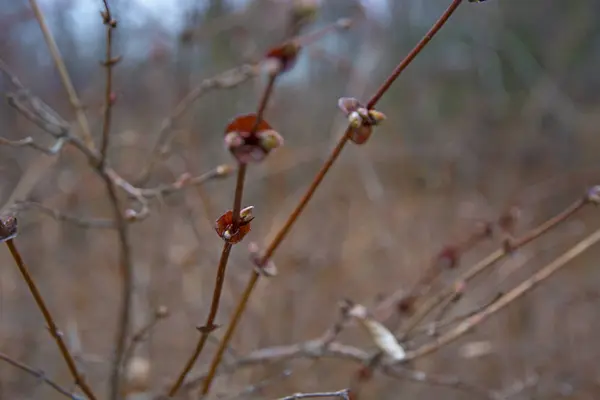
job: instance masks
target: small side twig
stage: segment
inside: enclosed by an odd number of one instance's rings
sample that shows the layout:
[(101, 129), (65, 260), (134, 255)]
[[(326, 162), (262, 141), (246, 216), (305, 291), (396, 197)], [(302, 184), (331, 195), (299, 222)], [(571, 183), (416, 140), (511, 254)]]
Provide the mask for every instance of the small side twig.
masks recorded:
[(0, 145), (3, 145), (15, 147), (30, 147), (45, 154), (53, 156), (59, 153), (66, 141), (64, 138), (59, 138), (51, 148), (47, 148), (38, 144), (34, 141), (32, 137), (28, 137), (18, 140), (11, 140), (1, 137), (0, 138)]
[(102, 64), (106, 68), (105, 97), (105, 104), (103, 116), (103, 121), (102, 138), (100, 150), (100, 165), (101, 169), (105, 165), (109, 143), (111, 118), (112, 116), (112, 105), (114, 101), (112, 98), (113, 66), (119, 61), (119, 57), (113, 57), (112, 53), (113, 37), (113, 30), (117, 27), (117, 23), (115, 19), (113, 19), (109, 5), (107, 0), (103, 0), (104, 6), (104, 10), (101, 14), (103, 19), (103, 23), (106, 28), (106, 57)]
[(51, 387), (59, 393), (72, 400), (83, 400), (82, 398), (70, 392), (48, 377), (46, 375), (43, 371), (36, 369), (25, 364), (12, 358), (5, 354), (0, 352), (0, 360), (1, 360), (25, 372), (42, 381)]
[(284, 397), (278, 399), (280, 400), (291, 400), (313, 398), (338, 398), (346, 400), (350, 400), (350, 391), (347, 389), (333, 392), (326, 392), (304, 393), (298, 393)]

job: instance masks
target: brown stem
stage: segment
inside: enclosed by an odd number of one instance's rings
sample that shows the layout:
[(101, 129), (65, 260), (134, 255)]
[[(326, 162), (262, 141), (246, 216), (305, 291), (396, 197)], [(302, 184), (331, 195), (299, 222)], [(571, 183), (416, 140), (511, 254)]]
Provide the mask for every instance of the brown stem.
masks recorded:
[(12, 238), (5, 242), (29, 289), (33, 296), (35, 301), (45, 320), (49, 331), (56, 343), (66, 363), (70, 373), (76, 383), (81, 389), (86, 396), (91, 400), (96, 400), (96, 396), (86, 382), (83, 376), (79, 371), (76, 365), (75, 361), (63, 339), (62, 333), (59, 330), (47, 306), (16, 246)]
[(464, 0), (453, 0), (450, 5), (437, 21), (419, 42), (396, 68), (371, 98), (367, 104), (367, 108), (371, 109), (389, 89), (394, 82), (406, 68), (427, 45), (431, 40), (445, 24), (462, 2)]
[(227, 263), (232, 248), (232, 244), (225, 242), (221, 255), (217, 273), (215, 288), (213, 292), (213, 297), (210, 311), (205, 324), (201, 329), (201, 335), (194, 351), (168, 393), (169, 397), (173, 397), (177, 392), (183, 383), (187, 375), (193, 367), (203, 350), (210, 334), (216, 327), (214, 323), (218, 311), (220, 298), (224, 281)]
[[(201, 335), (194, 351), (168, 393), (169, 397), (173, 397), (177, 392), (183, 383), (188, 373), (192, 369), (203, 350), (210, 334), (216, 329), (214, 322), (217, 315), (228, 262), (233, 244), (225, 242), (220, 258), (210, 311), (205, 324), (201, 329)], [(234, 200), (232, 220), (232, 231), (237, 232), (240, 222), (240, 215), (245, 179), (247, 168), (247, 164), (243, 163), (239, 163)], [(256, 120), (255, 124), (252, 128), (251, 133), (255, 133), (259, 126), (273, 91), (276, 80), (279, 74), (270, 74), (268, 82), (261, 96), (256, 116)], [(221, 341), (218, 354), (213, 360), (218, 365), (227, 346), (228, 341)]]
[(100, 151), (100, 167), (102, 168), (105, 164), (107, 155), (107, 151), (109, 143), (109, 137), (112, 112), (112, 106), (113, 100), (111, 99), (112, 93), (113, 67), (116, 61), (112, 57), (113, 30), (116, 26), (116, 23), (113, 19), (107, 0), (104, 0), (105, 9), (103, 14), (104, 24), (106, 28), (106, 51), (104, 65), (106, 69), (105, 96), (105, 103), (103, 119), (102, 141)]
[[(264, 266), (285, 238), (330, 169), (338, 158), (349, 139), (350, 129), (349, 127), (340, 139), (330, 155), (313, 180), (307, 191), (270, 244), (261, 258), (259, 264)], [(396, 68), (369, 102), (369, 108), (373, 107), (407, 66), (408, 66), (446, 22), (463, 0), (455, 0), (433, 27), (409, 54)], [(254, 271), (242, 298), (239, 302), (232, 320), (211, 365), (209, 374), (204, 383), (202, 393), (207, 394), (219, 363), (222, 355), (244, 311), (259, 275)]]
[(220, 343), (216, 353), (212, 361), (207, 375), (203, 382), (201, 392), (203, 396), (207, 394), (216, 375), (217, 369), (222, 359), (222, 357), (246, 307), (251, 294), (258, 281), (260, 275), (256, 272), (253, 272), (247, 284), (240, 301), (237, 306), (232, 319), (228, 326), (226, 331)]
[(243, 163), (239, 163), (236, 184), (234, 202), (233, 206), (232, 225), (232, 234), (238, 231), (240, 220), (240, 215), (245, 179), (247, 168), (247, 164)]
[(498, 300), (482, 311), (466, 319), (453, 329), (447, 332), (435, 340), (407, 353), (405, 361), (413, 360), (419, 357), (429, 354), (454, 341), (497, 312), (501, 310), (525, 294), (546, 279), (565, 266), (575, 258), (594, 245), (600, 242), (600, 230), (598, 230), (581, 241), (559, 257), (498, 299)]
[(349, 139), (349, 130), (344, 134), (340, 139), (328, 158), (323, 165), (313, 180), (306, 192), (300, 200), (296, 207), (289, 216), (283, 226), (278, 232), (267, 248), (261, 260), (261, 264), (265, 264), (273, 255), (281, 243), (285, 238), (300, 215), (310, 200), (330, 169), (338, 158)]

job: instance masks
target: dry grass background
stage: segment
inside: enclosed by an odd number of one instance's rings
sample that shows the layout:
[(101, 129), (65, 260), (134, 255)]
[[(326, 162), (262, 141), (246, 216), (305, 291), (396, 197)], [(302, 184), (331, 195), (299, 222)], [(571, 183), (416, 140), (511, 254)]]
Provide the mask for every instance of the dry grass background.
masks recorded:
[[(338, 316), (337, 303), (345, 297), (369, 306), (382, 296), (412, 285), (441, 248), (469, 234), (477, 220), (495, 221), (508, 207), (520, 208), (517, 235), (555, 214), (600, 180), (598, 165), (600, 2), (596, 0), (493, 0), (482, 4), (466, 4), (386, 95), (379, 107), (389, 118), (366, 146), (347, 149), (275, 257), (280, 273), (276, 278), (261, 281), (231, 345), (241, 355), (259, 348), (295, 343), (320, 336)], [(332, 33), (302, 53), (297, 67), (278, 82), (266, 116), (285, 138), (286, 145), (249, 172), (244, 204), (256, 206), (251, 239), (265, 244), (282, 224), (346, 124), (336, 107), (338, 96), (368, 97), (446, 7), (448, 0), (402, 0), (385, 2), (384, 16), (365, 9), (355, 0), (327, 0), (305, 32), (347, 16), (360, 20), (350, 31)], [(255, 0), (236, 8), (221, 0), (180, 3), (181, 25), (174, 25), (175, 15), (149, 14), (155, 4), (112, 0), (111, 5), (120, 23), (115, 35), (115, 50), (124, 59), (115, 69), (116, 99), (110, 157), (115, 169), (134, 181), (147, 161), (161, 121), (187, 92), (203, 79), (256, 58), (284, 36), (291, 1)], [(535, 383), (511, 399), (596, 399), (600, 397), (598, 326), (599, 249), (592, 249), (550, 280), (455, 343), (410, 365), (425, 372), (449, 374), (492, 390), (503, 390), (535, 376)], [(218, 180), (151, 202), (151, 217), (131, 226), (135, 279), (133, 325), (139, 329), (150, 319), (156, 306), (167, 305), (171, 316), (159, 322), (136, 352), (151, 364), (150, 392), (170, 383), (193, 348), (209, 306), (221, 241), (212, 228), (215, 219), (232, 206), (234, 179)], [(19, 246), (72, 349), (100, 397), (105, 397), (120, 293), (117, 237), (112, 230), (86, 229), (54, 220), (32, 209), (20, 214)], [(31, 149), (2, 146), (0, 150), (0, 201), (31, 200), (73, 214), (108, 218), (112, 215), (103, 184), (79, 153), (68, 147), (57, 157), (45, 156)], [(147, 186), (171, 181), (185, 171), (198, 174), (232, 160), (222, 145), (222, 130), (234, 115), (254, 111), (266, 79), (258, 77), (230, 90), (214, 91), (199, 99), (176, 123), (168, 155), (155, 166)], [(96, 13), (102, 2), (67, 0), (41, 3), (85, 107), (97, 141), (100, 137), (103, 94), (103, 29), (100, 18), (89, 17), (82, 4)], [(71, 379), (7, 250), (0, 254), (0, 351), (41, 369), (67, 387)], [(0, 56), (29, 88), (68, 119), (75, 119), (27, 1), (0, 0)], [(599, 226), (598, 210), (591, 208), (519, 251), (476, 280), (449, 315), (459, 315), (489, 301), (498, 291), (506, 291)], [(234, 393), (290, 367), (292, 376), (272, 382), (256, 398), (272, 398), (300, 391), (335, 390), (347, 387), (360, 365), (345, 360), (323, 359), (315, 365), (301, 360), (243, 369), (217, 380), (214, 393)], [(414, 383), (377, 374), (364, 388), (363, 399), (469, 399), (477, 396), (452, 388)], [(22, 372), (0, 363), (0, 399), (55, 399), (61, 396)], [(234, 249), (217, 323), (227, 323), (251, 268), (244, 245)], [(0, 106), (1, 136), (14, 140), (30, 135), (43, 144), (50, 139), (4, 102)], [(494, 236), (461, 259), (461, 266), (473, 264), (501, 244)], [(343, 331), (339, 341), (374, 350), (369, 338), (354, 326)], [(491, 352), (475, 358), (463, 357), (465, 346), (481, 341), (490, 342)], [(194, 371), (204, 371), (211, 356), (205, 353)], [(14, 194), (28, 178), (32, 180), (32, 190)], [(0, 81), (2, 93), (12, 89), (5, 76)], [(181, 32), (193, 30), (190, 40), (181, 40)], [(450, 283), (455, 271), (447, 271), (443, 281)]]

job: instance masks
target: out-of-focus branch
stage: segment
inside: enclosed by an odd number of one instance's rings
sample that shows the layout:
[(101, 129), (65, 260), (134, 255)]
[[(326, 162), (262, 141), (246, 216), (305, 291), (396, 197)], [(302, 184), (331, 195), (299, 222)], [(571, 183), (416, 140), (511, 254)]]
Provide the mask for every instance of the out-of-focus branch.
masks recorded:
[(65, 138), (60, 138), (56, 140), (55, 144), (51, 147), (47, 148), (36, 143), (33, 138), (29, 136), (19, 140), (11, 140), (1, 137), (0, 138), (0, 145), (4, 145), (14, 147), (30, 147), (45, 154), (50, 155), (56, 155), (61, 151), (63, 146), (65, 142)]
[[(202, 184), (209, 180), (223, 178), (229, 176), (234, 168), (227, 165), (222, 165), (202, 175), (192, 177), (188, 174), (184, 174), (175, 182), (168, 184), (163, 184), (153, 188), (138, 188), (122, 177), (106, 163), (102, 167), (97, 168), (101, 161), (101, 155), (96, 151), (87, 147), (83, 141), (71, 133), (68, 123), (61, 116), (42, 100), (26, 89), (16, 76), (8, 68), (4, 62), (0, 59), (0, 69), (10, 80), (16, 88), (16, 92), (8, 94), (8, 102), (24, 116), (56, 139), (57, 143), (52, 149), (56, 148), (60, 142), (60, 150), (66, 142), (78, 149), (88, 160), (90, 164), (100, 172), (108, 177), (112, 182), (140, 205), (140, 211), (128, 210), (127, 217), (130, 222), (144, 219), (149, 213), (148, 199), (154, 197), (170, 194), (187, 187)], [(103, 222), (96, 221), (101, 225), (107, 225)], [(74, 218), (65, 218), (66, 221)]]
[(75, 112), (78, 123), (81, 129), (81, 135), (87, 147), (94, 150), (94, 143), (88, 121), (76, 91), (73, 85), (63, 59), (53, 36), (48, 27), (43, 14), (36, 0), (29, 0), (30, 5), (38, 22), (44, 38), (48, 47), (55, 65), (59, 73), (63, 85), (68, 95), (69, 101)]
[(173, 126), (178, 119), (191, 107), (193, 103), (206, 94), (214, 90), (223, 89), (231, 89), (236, 87), (256, 76), (260, 73), (260, 65), (256, 64), (246, 64), (219, 74), (213, 77), (205, 79), (181, 100), (170, 113), (162, 122), (159, 129), (155, 143), (150, 152), (148, 164), (144, 167), (140, 177), (136, 180), (138, 185), (147, 181), (154, 166), (162, 154), (165, 154), (168, 150), (168, 145)]
[(457, 326), (434, 340), (412, 351), (407, 352), (405, 361), (413, 360), (431, 353), (456, 340), (490, 317), (521, 297), (542, 282), (567, 265), (574, 259), (594, 245), (600, 242), (600, 230), (597, 230), (547, 265), (530, 277), (502, 296), (495, 302), (485, 309), (473, 315), (462, 322)]
[(96, 400), (94, 393), (77, 367), (75, 360), (69, 350), (63, 338), (63, 334), (59, 330), (57, 325), (52, 315), (49, 310), (43, 297), (31, 275), (28, 268), (14, 242), (14, 238), (17, 236), (18, 230), (16, 217), (0, 217), (0, 241), (4, 241), (10, 252), (42, 315), (47, 325), (49, 332), (55, 341), (63, 358), (76, 385), (78, 385), (89, 400)]
[(350, 393), (348, 389), (332, 392), (326, 392), (304, 393), (298, 393), (278, 399), (281, 400), (294, 400), (298, 399), (319, 398), (338, 398), (348, 400), (350, 400)]
[[(110, 375), (109, 398), (113, 400), (118, 400), (120, 395), (121, 379), (121, 368), (126, 350), (131, 321), (131, 310), (134, 292), (134, 274), (128, 222), (121, 208), (121, 204), (114, 181), (105, 169), (111, 126), (111, 119), (113, 102), (111, 101), (113, 68), (118, 60), (112, 57), (112, 40), (113, 30), (118, 24), (113, 17), (107, 0), (103, 0), (104, 10), (101, 14), (103, 23), (106, 28), (106, 57), (104, 64), (106, 71), (104, 116), (103, 120), (101, 149), (97, 157), (97, 162), (94, 166), (98, 173), (104, 181), (114, 216), (119, 245), (119, 268), (122, 279), (121, 298), (113, 358)], [(147, 208), (144, 202), (142, 207)]]
[(0, 352), (0, 360), (1, 360), (31, 375), (37, 379), (42, 381), (51, 387), (59, 393), (72, 400), (85, 400), (80, 397), (74, 394), (67, 390), (51, 379), (47, 377), (45, 373), (42, 370), (36, 369), (25, 364), (12, 358), (5, 354)]
[[(231, 371), (260, 364), (271, 363), (297, 359), (333, 358), (356, 362), (360, 364), (367, 363), (371, 356), (369, 352), (356, 347), (342, 344), (338, 342), (327, 343), (326, 335), (320, 338), (300, 343), (283, 346), (277, 346), (255, 350), (229, 363), (225, 363), (219, 370)], [(497, 400), (498, 396), (492, 391), (464, 382), (453, 376), (434, 375), (406, 368), (400, 365), (381, 365), (380, 370), (386, 375), (399, 379), (404, 379), (416, 382), (438, 386), (450, 387), (479, 395), (486, 398)], [(206, 372), (187, 379), (180, 391), (188, 391), (201, 384), (206, 377)], [(156, 400), (162, 398), (157, 396)]]

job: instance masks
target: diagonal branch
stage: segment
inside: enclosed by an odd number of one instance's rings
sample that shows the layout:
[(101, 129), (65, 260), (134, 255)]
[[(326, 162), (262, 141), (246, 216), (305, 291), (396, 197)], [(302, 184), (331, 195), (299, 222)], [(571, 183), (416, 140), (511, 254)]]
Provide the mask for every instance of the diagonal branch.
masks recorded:
[[(97, 400), (92, 390), (86, 382), (83, 375), (78, 369), (75, 361), (63, 339), (63, 335), (59, 330), (44, 300), (42, 295), (34, 281), (14, 242), (13, 238), (4, 241), (6, 244), (33, 297), (44, 318), (51, 336), (53, 337), (60, 351), (62, 356), (66, 363), (70, 373), (74, 380), (88, 398), (90, 400)], [(0, 221), (3, 228), (7, 225), (7, 220)], [(16, 236), (16, 219), (15, 221), (15, 234)]]
[(586, 251), (593, 246), (600, 242), (600, 230), (597, 230), (537, 272), (532, 276), (502, 296), (488, 307), (468, 318), (452, 329), (431, 342), (424, 345), (412, 351), (407, 352), (405, 361), (413, 360), (434, 352), (464, 335), (496, 313), (500, 311), (521, 297), (534, 288), (543, 281), (566, 266), (574, 259)]
[(74, 109), (84, 142), (90, 149), (94, 149), (94, 143), (88, 121), (76, 91), (74, 87), (62, 57), (53, 36), (48, 27), (44, 16), (36, 0), (29, 0), (30, 5), (38, 22), (44, 38), (48, 47), (55, 65), (59, 73), (63, 85), (67, 93), (71, 105)]
[(25, 372), (42, 381), (47, 384), (59, 393), (68, 398), (72, 400), (83, 400), (82, 398), (72, 393), (64, 388), (54, 381), (46, 376), (46, 374), (42, 371), (29, 366), (19, 361), (12, 358), (5, 354), (0, 352), (0, 360), (1, 360)]

